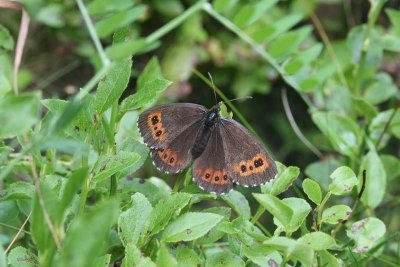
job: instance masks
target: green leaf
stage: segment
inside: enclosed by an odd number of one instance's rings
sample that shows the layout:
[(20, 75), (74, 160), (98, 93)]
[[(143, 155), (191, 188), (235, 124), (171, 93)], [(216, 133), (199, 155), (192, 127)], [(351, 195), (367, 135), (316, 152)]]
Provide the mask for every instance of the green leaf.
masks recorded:
[(400, 36), (400, 11), (395, 9), (387, 8), (386, 7), (385, 12), (386, 12), (395, 31), (398, 36)]
[(195, 267), (202, 266), (202, 261), (199, 256), (194, 250), (184, 246), (179, 246), (176, 252), (176, 258), (178, 262), (178, 265), (182, 267)]
[[(16, 267), (34, 267), (39, 265), (37, 256), (35, 255), (30, 251), (23, 247), (19, 246), (12, 249), (8, 255), (8, 262), (9, 266)], [(0, 266), (4, 266), (5, 267), (7, 265), (1, 265), (0, 263)]]
[(62, 221), (62, 217), (65, 211), (70, 205), (77, 192), (81, 187), (83, 183), (88, 177), (88, 169), (86, 168), (80, 168), (82, 169), (75, 170), (68, 179), (62, 193), (58, 208), (59, 213), (57, 222), (61, 222)]
[(163, 79), (154, 79), (156, 80), (147, 81), (144, 85), (142, 89), (133, 95), (128, 97), (122, 102), (120, 112), (124, 113), (130, 110), (138, 109), (144, 107), (157, 100), (163, 91), (168, 88), (171, 83), (170, 81)]
[(2, 25), (0, 25), (0, 53), (2, 50), (11, 51), (14, 47), (14, 41), (8, 29)]
[(386, 231), (386, 227), (384, 223), (377, 218), (369, 217), (356, 222), (352, 224), (351, 229), (347, 229), (347, 236), (355, 241), (356, 245), (353, 251), (360, 253), (364, 253), (370, 250), (376, 243), (381, 237), (383, 237)]
[(299, 239), (298, 238), (298, 242), (310, 246), (316, 251), (318, 251), (328, 249), (332, 249), (332, 247), (336, 245), (335, 239), (333, 238), (329, 235), (322, 232), (311, 232), (313, 233), (308, 233), (304, 235)]
[(133, 244), (128, 244), (125, 249), (125, 257), (122, 263), (122, 267), (133, 267), (131, 266), (140, 267), (157, 267), (157, 265), (153, 262), (149, 258), (144, 256), (140, 250)]
[[(298, 167), (291, 166), (287, 167), (281, 164), (278, 164), (278, 174), (276, 178), (272, 181), (269, 192), (272, 195), (278, 195), (284, 192), (291, 186), (293, 182), (299, 175), (300, 171)], [(266, 184), (268, 185), (262, 186), (262, 192), (268, 192), (268, 190), (263, 190), (268, 188), (270, 184)]]
[(18, 207), (17, 206), (17, 202), (13, 200), (9, 200), (5, 201), (1, 201), (0, 204), (0, 222), (3, 223), (7, 223), (16, 219), (19, 213)]
[(376, 74), (373, 78), (371, 82), (367, 85), (364, 94), (364, 99), (370, 103), (370, 104), (375, 105), (379, 104), (389, 99), (398, 92), (398, 89), (394, 83), (391, 77), (386, 73), (381, 72)]
[(268, 48), (268, 52), (272, 55), (271, 56), (280, 61), (284, 60), (288, 56), (293, 52), (298, 49), (301, 44), (310, 34), (313, 29), (309, 26), (304, 26), (297, 30), (288, 32), (281, 35), (276, 39), (271, 42)]
[(122, 143), (119, 147), (119, 151), (125, 151), (132, 152), (137, 154), (141, 157), (140, 158), (137, 162), (126, 169), (122, 175), (123, 176), (127, 176), (134, 173), (141, 167), (142, 167), (146, 160), (149, 154), (149, 148), (145, 145), (136, 140), (136, 138), (131, 136), (128, 136)]
[[(361, 201), (368, 206), (375, 208), (381, 203), (384, 197), (386, 189), (386, 173), (383, 165), (378, 155), (375, 151), (370, 151), (363, 159), (360, 168), (359, 176), (361, 180), (363, 170), (366, 170), (366, 178), (365, 189), (363, 194), (361, 198)], [(361, 186), (362, 182), (359, 182), (359, 186), (358, 189), (361, 190)]]
[(318, 253), (320, 260), (320, 265), (322, 266), (339, 267), (344, 265), (344, 263), (340, 261), (327, 251), (325, 250), (321, 250), (323, 251), (319, 251)]
[[(48, 226), (46, 222), (43, 214), (43, 210), (39, 202), (38, 198), (36, 193), (34, 200), (31, 221), (31, 229), (32, 237), (35, 242), (38, 249), (40, 253), (44, 253), (47, 251), (51, 251), (55, 246), (53, 238)], [(58, 205), (57, 192), (51, 187), (49, 179), (41, 181), (40, 185), (40, 189), (45, 208), (48, 215), (53, 222), (57, 213)]]
[(152, 57), (137, 80), (137, 86), (138, 90), (142, 90), (145, 86), (146, 82), (151, 81), (158, 79), (163, 79), (163, 78), (157, 57)]
[(267, 262), (268, 266), (278, 266), (282, 263), (282, 258), (280, 254), (275, 250), (268, 247), (257, 245), (259, 246), (250, 246), (252, 247), (244, 246), (243, 249), (243, 254), (253, 262), (260, 266), (264, 266)]
[(213, 6), (215, 10), (222, 13), (228, 9), (232, 8), (233, 7), (237, 4), (238, 0), (214, 0), (213, 2)]
[(344, 155), (352, 157), (356, 157), (361, 146), (362, 140), (362, 136), (361, 131), (358, 125), (353, 121), (347, 117), (342, 115), (331, 112), (315, 112), (311, 115), (314, 122), (331, 143), (335, 149), (335, 150)]
[(112, 60), (117, 60), (139, 54), (151, 51), (159, 47), (161, 42), (157, 41), (152, 42), (154, 43), (150, 43), (145, 39), (135, 39), (119, 43), (116, 43), (110, 46), (105, 49), (106, 55)]
[(246, 266), (242, 259), (238, 256), (228, 251), (223, 251), (221, 252), (217, 252), (212, 254), (206, 258), (205, 267), (224, 267), (228, 266), (233, 267), (242, 267)]
[(70, 227), (65, 237), (63, 244), (63, 252), (57, 262), (57, 266), (90, 266), (95, 258), (103, 254), (102, 246), (99, 245), (99, 240), (107, 240), (110, 229), (117, 219), (119, 208), (117, 203), (109, 201), (101, 204), (83, 216), (77, 218)]
[(144, 234), (145, 230), (145, 225), (150, 214), (152, 210), (152, 206), (143, 194), (137, 193), (132, 196), (132, 206), (128, 209), (120, 214), (118, 221), (118, 227), (120, 230), (120, 237), (122, 242), (125, 246), (128, 244), (137, 244), (140, 239)]
[(118, 189), (122, 191), (122, 195), (129, 195), (129, 199), (131, 194), (137, 192), (141, 193), (146, 196), (151, 203), (155, 205), (157, 203), (162, 199), (170, 195), (171, 189), (165, 182), (164, 180), (154, 177), (146, 179), (128, 177), (125, 179), (120, 179), (118, 182)]
[(179, 217), (174, 221), (167, 226), (163, 232), (160, 239), (166, 242), (189, 241), (193, 240), (205, 235), (209, 231), (223, 219), (223, 216), (211, 213), (195, 212), (188, 212)]
[(112, 12), (126, 10), (130, 8), (134, 5), (136, 1), (128, 0), (120, 0), (116, 2), (112, 0), (95, 0), (90, 2), (87, 6), (90, 15), (97, 15), (110, 13)]
[(213, 213), (221, 215), (224, 217), (222, 221), (215, 227), (208, 232), (207, 234), (202, 237), (201, 237), (196, 240), (196, 244), (202, 245), (203, 244), (209, 244), (214, 243), (223, 237), (225, 234), (224, 232), (218, 229), (221, 224), (225, 221), (229, 221), (231, 214), (231, 209), (227, 207), (213, 207), (204, 210), (201, 212)]
[(294, 13), (290, 12), (283, 17), (274, 21), (273, 23), (265, 26), (256, 31), (255, 32), (252, 36), (254, 40), (260, 43), (263, 42), (267, 42), (272, 40), (291, 29), (292, 28), (303, 19), (304, 15), (300, 13)]
[(284, 70), (287, 75), (292, 75), (300, 71), (319, 56), (321, 52), (323, 47), (322, 45), (318, 43), (304, 51), (302, 51), (296, 56), (289, 59), (284, 65)]
[(32, 199), (34, 195), (35, 187), (30, 183), (19, 181), (11, 184), (6, 188), (5, 193), (5, 194), (0, 197), (2, 201), (6, 200), (19, 199)]
[(237, 214), (245, 219), (250, 219), (251, 215), (251, 212), (249, 204), (246, 198), (239, 192), (235, 190), (231, 190), (228, 194), (220, 196), (232, 209), (234, 209)]
[(281, 200), (271, 195), (259, 194), (253, 193), (253, 195), (257, 201), (281, 223), (285, 229), (290, 229), (290, 222), (293, 215), (293, 210), (285, 203)]
[(312, 179), (318, 182), (318, 183), (321, 187), (323, 190), (328, 191), (329, 186), (330, 182), (330, 178), (329, 178), (331, 174), (334, 170), (342, 165), (341, 161), (337, 160), (336, 157), (332, 156), (327, 156), (327, 157), (321, 160), (312, 163), (307, 166), (305, 170), (305, 174)]
[(3, 98), (0, 99), (0, 119), (1, 123), (0, 132), (0, 138), (11, 137), (25, 133), (39, 120), (40, 94), (38, 93), (25, 93), (18, 95), (7, 95)]
[(158, 251), (157, 264), (159, 266), (169, 266), (173, 267), (178, 266), (178, 264), (175, 258), (169, 253), (168, 248), (164, 245), (166, 244), (161, 243), (161, 245)]
[(273, 180), (270, 193), (271, 194), (276, 196), (286, 191), (291, 186), (295, 179), (299, 176), (300, 172), (299, 167), (290, 166), (281, 171), (280, 171), (275, 179)]
[(110, 264), (111, 258), (111, 254), (108, 254), (98, 257), (94, 260), (94, 264), (92, 265), (95, 267), (108, 267)]
[(240, 27), (246, 27), (250, 25), (255, 22), (263, 16), (264, 16), (268, 9), (269, 9), (275, 5), (278, 1), (279, 0), (264, 0), (260, 1), (254, 3), (256, 4), (249, 4), (244, 6), (238, 11), (233, 19), (234, 23), (238, 25)]
[(353, 170), (346, 166), (343, 166), (338, 168), (331, 174), (330, 178), (332, 179), (332, 183), (329, 186), (329, 190), (332, 194), (337, 195), (342, 195), (350, 193), (353, 187), (358, 184), (358, 180)]
[[(285, 204), (290, 208), (292, 212), (292, 216), (290, 218), (289, 224), (285, 227), (284, 231), (291, 233), (296, 231), (301, 225), (304, 221), (308, 215), (310, 213), (311, 209), (310, 205), (303, 199), (297, 198), (286, 198), (281, 201)], [(279, 226), (282, 225), (280, 221), (277, 221), (277, 218), (274, 218), (274, 223)]]
[(378, 113), (376, 108), (369, 103), (364, 99), (363, 98), (359, 98), (352, 96), (352, 103), (353, 107), (357, 113), (358, 115), (363, 116), (369, 121), (370, 121), (375, 117), (376, 117)]
[(128, 9), (117, 12), (115, 12), (111, 15), (99, 21), (95, 25), (96, 30), (100, 38), (106, 37), (118, 29), (131, 23), (135, 21), (148, 9), (144, 6), (136, 6), (138, 7)]
[(40, 9), (40, 11), (36, 14), (35, 19), (36, 20), (48, 26), (57, 28), (61, 28), (66, 25), (65, 24), (65, 18), (63, 13), (66, 12), (63, 5), (61, 4), (50, 4)]
[(129, 81), (131, 73), (132, 64), (132, 60), (129, 58), (117, 61), (112, 66), (107, 75), (105, 79), (100, 82), (97, 89), (95, 101), (95, 108), (98, 113), (103, 113), (115, 103), (119, 100)]
[[(3, 267), (7, 266), (7, 258), (4, 252), (3, 246), (1, 244), (0, 247), (0, 266), (5, 266)], [(11, 267), (13, 266), (9, 263), (11, 266)], [(11, 250), (10, 254), (12, 252)]]
[(307, 194), (308, 198), (316, 204), (318, 205), (321, 203), (322, 199), (322, 194), (321, 189), (318, 183), (308, 178), (304, 180), (302, 185), (303, 189), (303, 191)]
[(92, 178), (94, 182), (99, 182), (107, 178), (116, 173), (121, 172), (130, 167), (140, 160), (140, 156), (137, 153), (125, 151), (119, 151), (117, 155), (104, 155), (99, 158), (94, 168), (93, 173), (94, 177)]
[(387, 178), (387, 181), (390, 181), (400, 176), (400, 168), (397, 166), (400, 166), (400, 159), (394, 156), (390, 155), (381, 155), (380, 157), (384, 167)]
[(191, 198), (191, 195), (186, 193), (177, 193), (162, 199), (160, 201), (154, 208), (150, 214), (145, 227), (145, 231), (147, 235), (153, 235), (158, 233), (163, 230), (168, 224), (171, 219), (174, 215), (179, 215), (181, 211), (189, 202)]
[(297, 260), (306, 266), (311, 266), (314, 258), (314, 253), (313, 249), (309, 246), (288, 238), (279, 236), (275, 236), (262, 243), (271, 248), (284, 252), (287, 260)]
[[(381, 138), (380, 148), (384, 147), (387, 143), (389, 139), (391, 134), (400, 139), (400, 112), (398, 109), (394, 115), (392, 113), (396, 110), (390, 109), (379, 113), (372, 121), (369, 126), (370, 137), (372, 142), (377, 143), (380, 138)], [(389, 120), (392, 116), (394, 116), (387, 130), (385, 129), (387, 124)], [(381, 135), (385, 131), (382, 138)]]
[(345, 205), (336, 205), (326, 209), (323, 211), (321, 221), (322, 223), (335, 224), (341, 223), (342, 221), (346, 220), (351, 216), (352, 212), (351, 208)]

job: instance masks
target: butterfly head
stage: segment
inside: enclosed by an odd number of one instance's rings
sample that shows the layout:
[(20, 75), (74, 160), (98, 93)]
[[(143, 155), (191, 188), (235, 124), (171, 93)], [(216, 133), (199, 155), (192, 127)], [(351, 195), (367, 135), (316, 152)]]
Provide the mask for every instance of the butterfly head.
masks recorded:
[(220, 117), (220, 108), (219, 104), (218, 104), (209, 109), (206, 116), (205, 123), (207, 126), (211, 126), (215, 124), (216, 122)]

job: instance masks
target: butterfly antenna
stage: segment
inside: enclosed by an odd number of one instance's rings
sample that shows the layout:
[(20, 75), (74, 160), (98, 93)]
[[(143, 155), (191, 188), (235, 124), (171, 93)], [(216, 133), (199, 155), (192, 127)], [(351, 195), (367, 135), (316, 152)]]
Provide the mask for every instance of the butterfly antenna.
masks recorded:
[(208, 74), (210, 78), (212, 85), (213, 90), (215, 99), (215, 104), (219, 103), (217, 101), (216, 91), (212, 76), (211, 75), (208, 71)]
[(251, 99), (254, 97), (250, 96), (243, 96), (245, 97), (240, 97), (232, 99), (225, 101), (222, 102), (224, 103), (231, 102), (244, 99)]

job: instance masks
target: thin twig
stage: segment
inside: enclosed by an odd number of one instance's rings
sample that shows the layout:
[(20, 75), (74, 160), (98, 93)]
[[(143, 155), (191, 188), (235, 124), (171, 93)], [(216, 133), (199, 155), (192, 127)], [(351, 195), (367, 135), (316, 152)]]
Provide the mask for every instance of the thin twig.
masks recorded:
[(34, 178), (34, 182), (36, 190), (39, 203), (41, 207), (44, 218), (48, 226), (56, 245), (58, 250), (62, 249), (61, 248), (61, 242), (56, 230), (46, 209), (42, 194), (41, 195), (40, 182), (39, 177), (38, 177), (36, 168), (32, 155), (29, 155), (29, 161), (31, 168), (32, 174)]
[[(3, 223), (0, 222), (0, 224), (1, 226), (16, 230), (18, 230), (21, 228), (17, 227)], [(27, 233), (25, 234), (31, 235), (31, 232), (30, 232), (26, 230), (22, 230), (22, 232)]]
[(293, 130), (297, 136), (303, 143), (306, 146), (319, 158), (322, 159), (323, 156), (321, 152), (305, 137), (299, 128), (295, 120), (291, 111), (289, 103), (288, 104), (287, 92), (286, 88), (284, 88), (281, 93), (283, 105), (285, 112), (286, 115)]
[(4, 8), (21, 10), (22, 14), (18, 37), (16, 46), (15, 53), (13, 68), (13, 81), (14, 92), (17, 96), (19, 92), (18, 87), (18, 72), (22, 57), (26, 39), (27, 37), (30, 19), (29, 15), (24, 8), (23, 4), (12, 1), (4, 0), (0, 0), (0, 7), (4, 7)]
[[(28, 215), (24, 222), (19, 229), (17, 233), (12, 240), (8, 246), (5, 251), (5, 253), (6, 255), (16, 241), (23, 230), (23, 229), (28, 221), (29, 221), (30, 217), (31, 217), (32, 211), (28, 214)], [(24, 232), (26, 232), (25, 230)]]
[(376, 144), (376, 148), (379, 149), (379, 146), (382, 140), (384, 135), (387, 131), (396, 113), (399, 108), (399, 105), (397, 105), (395, 109), (393, 111), (389, 119), (386, 123), (384, 129), (380, 135), (378, 139)]
[(310, 8), (308, 4), (304, 0), (300, 0), (300, 2), (304, 9), (308, 14), (309, 15), (321, 38), (327, 49), (328, 53), (330, 57), (333, 61), (336, 66), (338, 73), (339, 78), (343, 86), (344, 86), (348, 89), (350, 88), (349, 87), (339, 61), (332, 46), (328, 36), (318, 17)]

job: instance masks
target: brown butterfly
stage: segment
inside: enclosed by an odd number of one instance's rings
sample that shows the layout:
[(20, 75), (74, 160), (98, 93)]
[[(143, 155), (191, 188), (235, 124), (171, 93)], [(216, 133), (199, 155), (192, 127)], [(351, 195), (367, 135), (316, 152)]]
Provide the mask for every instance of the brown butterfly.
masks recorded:
[(220, 105), (216, 105), (209, 110), (201, 105), (189, 103), (178, 103), (159, 106), (149, 109), (141, 114), (138, 121), (138, 127), (145, 143), (151, 150), (151, 156), (157, 169), (165, 173), (176, 173), (180, 172), (193, 163), (192, 170), (194, 183), (204, 190), (219, 194), (229, 192), (237, 184), (245, 186), (255, 186), (269, 182), (277, 175), (277, 169), (275, 163), (260, 143), (251, 135), (247, 129), (232, 119), (220, 116)]

